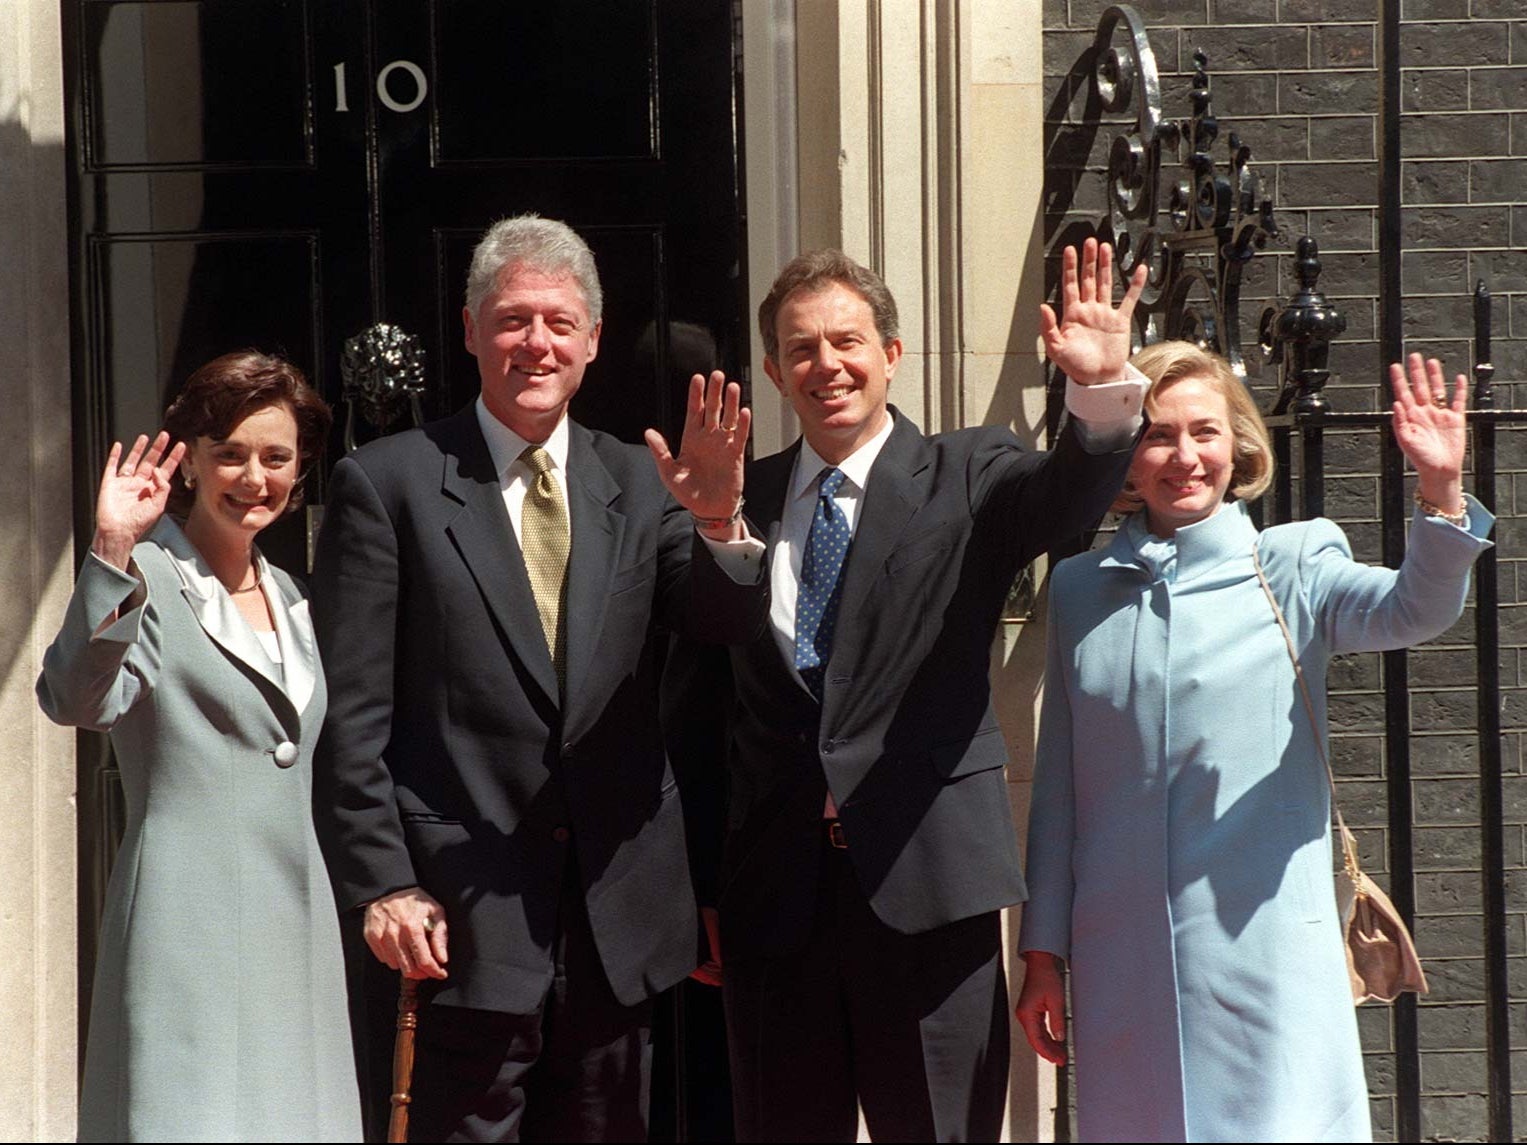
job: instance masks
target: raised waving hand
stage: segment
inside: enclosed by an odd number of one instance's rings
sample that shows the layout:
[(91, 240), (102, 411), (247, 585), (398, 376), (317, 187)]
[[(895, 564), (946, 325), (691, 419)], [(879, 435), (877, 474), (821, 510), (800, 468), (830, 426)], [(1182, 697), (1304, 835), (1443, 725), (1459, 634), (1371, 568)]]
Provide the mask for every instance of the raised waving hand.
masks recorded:
[[(708, 382), (702, 374), (694, 374), (690, 384), (685, 425), (678, 455), (673, 455), (661, 432), (649, 428), (644, 435), (664, 484), (677, 501), (691, 512), (706, 533), (714, 536), (723, 531), (741, 536), (743, 531), (731, 518), (739, 511), (742, 497), (745, 448), (751, 422), (751, 410), (740, 405), (740, 385), (727, 382), (722, 371), (713, 371)], [(707, 527), (706, 522), (724, 522), (726, 526)]]
[(1451, 395), (1439, 359), (1425, 359), (1414, 353), (1408, 357), (1408, 377), (1398, 362), (1389, 366), (1393, 393), (1393, 430), (1401, 450), (1417, 471), (1419, 496), (1449, 514), (1462, 510), (1462, 470), (1467, 448), (1466, 409), (1469, 383), (1463, 374), (1457, 374)]
[(1040, 306), (1041, 333), (1047, 358), (1075, 382), (1084, 385), (1122, 380), (1131, 351), (1131, 318), (1146, 281), (1148, 269), (1144, 263), (1137, 267), (1119, 307), (1113, 307), (1113, 247), (1089, 237), (1080, 249), (1068, 246), (1063, 253), (1060, 317), (1048, 303)]
[(145, 435), (139, 435), (124, 460), (121, 441), (113, 444), (103, 471), (96, 507), (96, 529), (91, 552), (119, 569), (127, 570), (133, 547), (148, 534), (164, 513), (171, 486), (171, 478), (186, 452), (185, 442), (176, 443), (166, 454), (170, 439), (167, 432), (161, 430), (152, 441)]

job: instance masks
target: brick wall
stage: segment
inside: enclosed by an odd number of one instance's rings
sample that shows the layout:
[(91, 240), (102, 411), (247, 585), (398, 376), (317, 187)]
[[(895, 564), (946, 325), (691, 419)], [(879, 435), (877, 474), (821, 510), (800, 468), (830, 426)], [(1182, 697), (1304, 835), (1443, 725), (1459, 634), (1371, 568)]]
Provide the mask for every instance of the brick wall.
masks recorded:
[[(1163, 113), (1174, 120), (1188, 116), (1193, 51), (1206, 51), (1222, 138), (1214, 152), (1222, 161), (1231, 129), (1250, 146), (1283, 234), (1249, 273), (1242, 308), (1243, 342), (1253, 343), (1264, 300), (1291, 291), (1293, 242), (1306, 233), (1319, 240), (1325, 269), (1320, 285), (1345, 313), (1349, 329), (1332, 353), (1330, 397), (1337, 409), (1379, 409), (1377, 155), (1379, 100), (1377, 0), (1140, 0), (1162, 78)], [(1453, 371), (1470, 367), (1471, 286), (1479, 278), (1493, 291), (1497, 406), (1527, 405), (1527, 58), (1527, 0), (1405, 0), (1402, 12), (1403, 269), (1405, 349), (1440, 356)], [(1433, 989), (1419, 1010), (1423, 1133), (1427, 1139), (1483, 1140), (1486, 1133), (1480, 848), (1472, 609), (1454, 629), (1410, 657), (1417, 933)], [(1059, 251), (1106, 220), (1106, 158), (1117, 127), (1088, 102), (1091, 45), (1104, 0), (1043, 0), (1047, 96), (1045, 229), (1053, 293)], [(1527, 854), (1527, 781), (1521, 751), (1527, 715), (1527, 466), (1527, 430), (1500, 432), (1500, 578), (1511, 996), (1527, 1000)], [(1338, 661), (1331, 671), (1333, 751), (1347, 819), (1358, 827), (1369, 871), (1383, 873), (1388, 846), (1380, 658), (1354, 655)], [(1378, 436), (1361, 431), (1327, 438), (1327, 513), (1343, 523), (1361, 559), (1379, 558)], [(1388, 1007), (1366, 1006), (1359, 1012), (1378, 1139), (1393, 1136), (1394, 1063)], [(1250, 383), (1265, 398), (1272, 382), (1253, 344), (1244, 349)], [(1512, 1001), (1513, 1041), (1527, 1050), (1527, 1003)], [(1517, 1058), (1513, 1089), (1527, 1093), (1527, 1058)], [(1517, 1097), (1515, 1131), (1527, 1134), (1527, 1100)]]

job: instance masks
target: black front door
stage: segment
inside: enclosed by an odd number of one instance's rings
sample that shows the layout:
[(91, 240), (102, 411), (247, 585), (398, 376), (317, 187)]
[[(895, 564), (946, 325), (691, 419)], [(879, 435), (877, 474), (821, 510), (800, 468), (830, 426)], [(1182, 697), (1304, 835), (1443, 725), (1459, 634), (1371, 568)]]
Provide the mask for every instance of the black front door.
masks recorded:
[[(196, 365), (226, 350), (248, 345), (283, 352), (304, 369), (344, 420), (339, 364), (344, 340), (376, 322), (392, 322), (418, 337), (427, 357), (427, 418), (455, 409), (476, 393), (475, 366), (462, 346), (460, 315), (467, 260), (476, 236), (497, 217), (529, 210), (570, 221), (594, 247), (607, 297), (601, 349), (572, 408), (580, 421), (635, 442), (649, 424), (677, 433), (688, 374), (717, 365), (741, 377), (746, 347), (742, 221), (737, 134), (741, 120), (733, 5), (721, 0), (70, 0), (63, 5), (71, 113), (71, 214), (77, 539), (88, 542), (99, 466), (112, 440), (154, 430), (168, 398)], [(80, 764), (81, 974), (86, 1010), (100, 900), (121, 821), (115, 772), (102, 738), (82, 735)], [(307, 549), (302, 522), (294, 519), (261, 540), (277, 562), (300, 569)], [(310, 499), (322, 503), (322, 473)]]

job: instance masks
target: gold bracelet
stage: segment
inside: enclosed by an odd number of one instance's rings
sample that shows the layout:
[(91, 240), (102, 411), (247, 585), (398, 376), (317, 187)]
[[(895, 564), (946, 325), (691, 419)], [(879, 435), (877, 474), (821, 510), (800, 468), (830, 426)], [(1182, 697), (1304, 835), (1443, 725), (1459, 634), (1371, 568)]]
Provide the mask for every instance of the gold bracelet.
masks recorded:
[(1414, 501), (1424, 515), (1440, 517), (1457, 527), (1462, 528), (1466, 527), (1468, 516), (1468, 509), (1466, 501), (1462, 503), (1456, 512), (1450, 513), (1423, 497), (1418, 488), (1414, 495)]
[(737, 522), (741, 517), (745, 500), (740, 496), (736, 507), (729, 517), (720, 518), (702, 517), (691, 512), (692, 518), (696, 526), (701, 529), (717, 529), (729, 526)]

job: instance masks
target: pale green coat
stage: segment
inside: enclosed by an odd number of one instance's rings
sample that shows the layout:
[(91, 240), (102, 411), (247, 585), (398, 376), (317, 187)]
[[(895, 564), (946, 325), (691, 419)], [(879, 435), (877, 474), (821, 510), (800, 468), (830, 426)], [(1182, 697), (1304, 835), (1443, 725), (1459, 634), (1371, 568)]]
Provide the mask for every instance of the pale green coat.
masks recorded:
[[(59, 635), (47, 652), (37, 690), (43, 710), (57, 722), (111, 733), (126, 800), (126, 831), (108, 887), (96, 969), (79, 1122), (82, 1141), (359, 1141), (360, 1121), (336, 909), (311, 821), (311, 760), (327, 702), (306, 602), (291, 579), (259, 558), (259, 567), (276, 622), (285, 671), (275, 665), (185, 535), (166, 517), (133, 555), (147, 588), (146, 602), (127, 608), (139, 580), (87, 556)], [(93, 638), (92, 633), (120, 606), (129, 610)]]
[(1276, 527), (1260, 534), (1261, 557), (1291, 628), (1317, 712), (1318, 733), (1303, 708), (1285, 643), (1251, 565), (1257, 529), (1236, 502), (1163, 542), (1146, 533), (1142, 513), (1127, 520), (1109, 547), (1063, 561), (1051, 577), (1049, 648), (1028, 847), (1028, 886), (1019, 949), (1048, 951), (1070, 959), (1080, 1139), (1090, 1141), (1369, 1140), (1369, 1104), (1334, 898), (1328, 781), (1314, 739), (1326, 732), (1325, 672), (1331, 654), (1406, 647), (1445, 631), (1463, 609), (1469, 574), (1493, 519), (1472, 501), (1467, 530), (1417, 515), (1400, 572), (1355, 563), (1341, 530), (1327, 519)]

